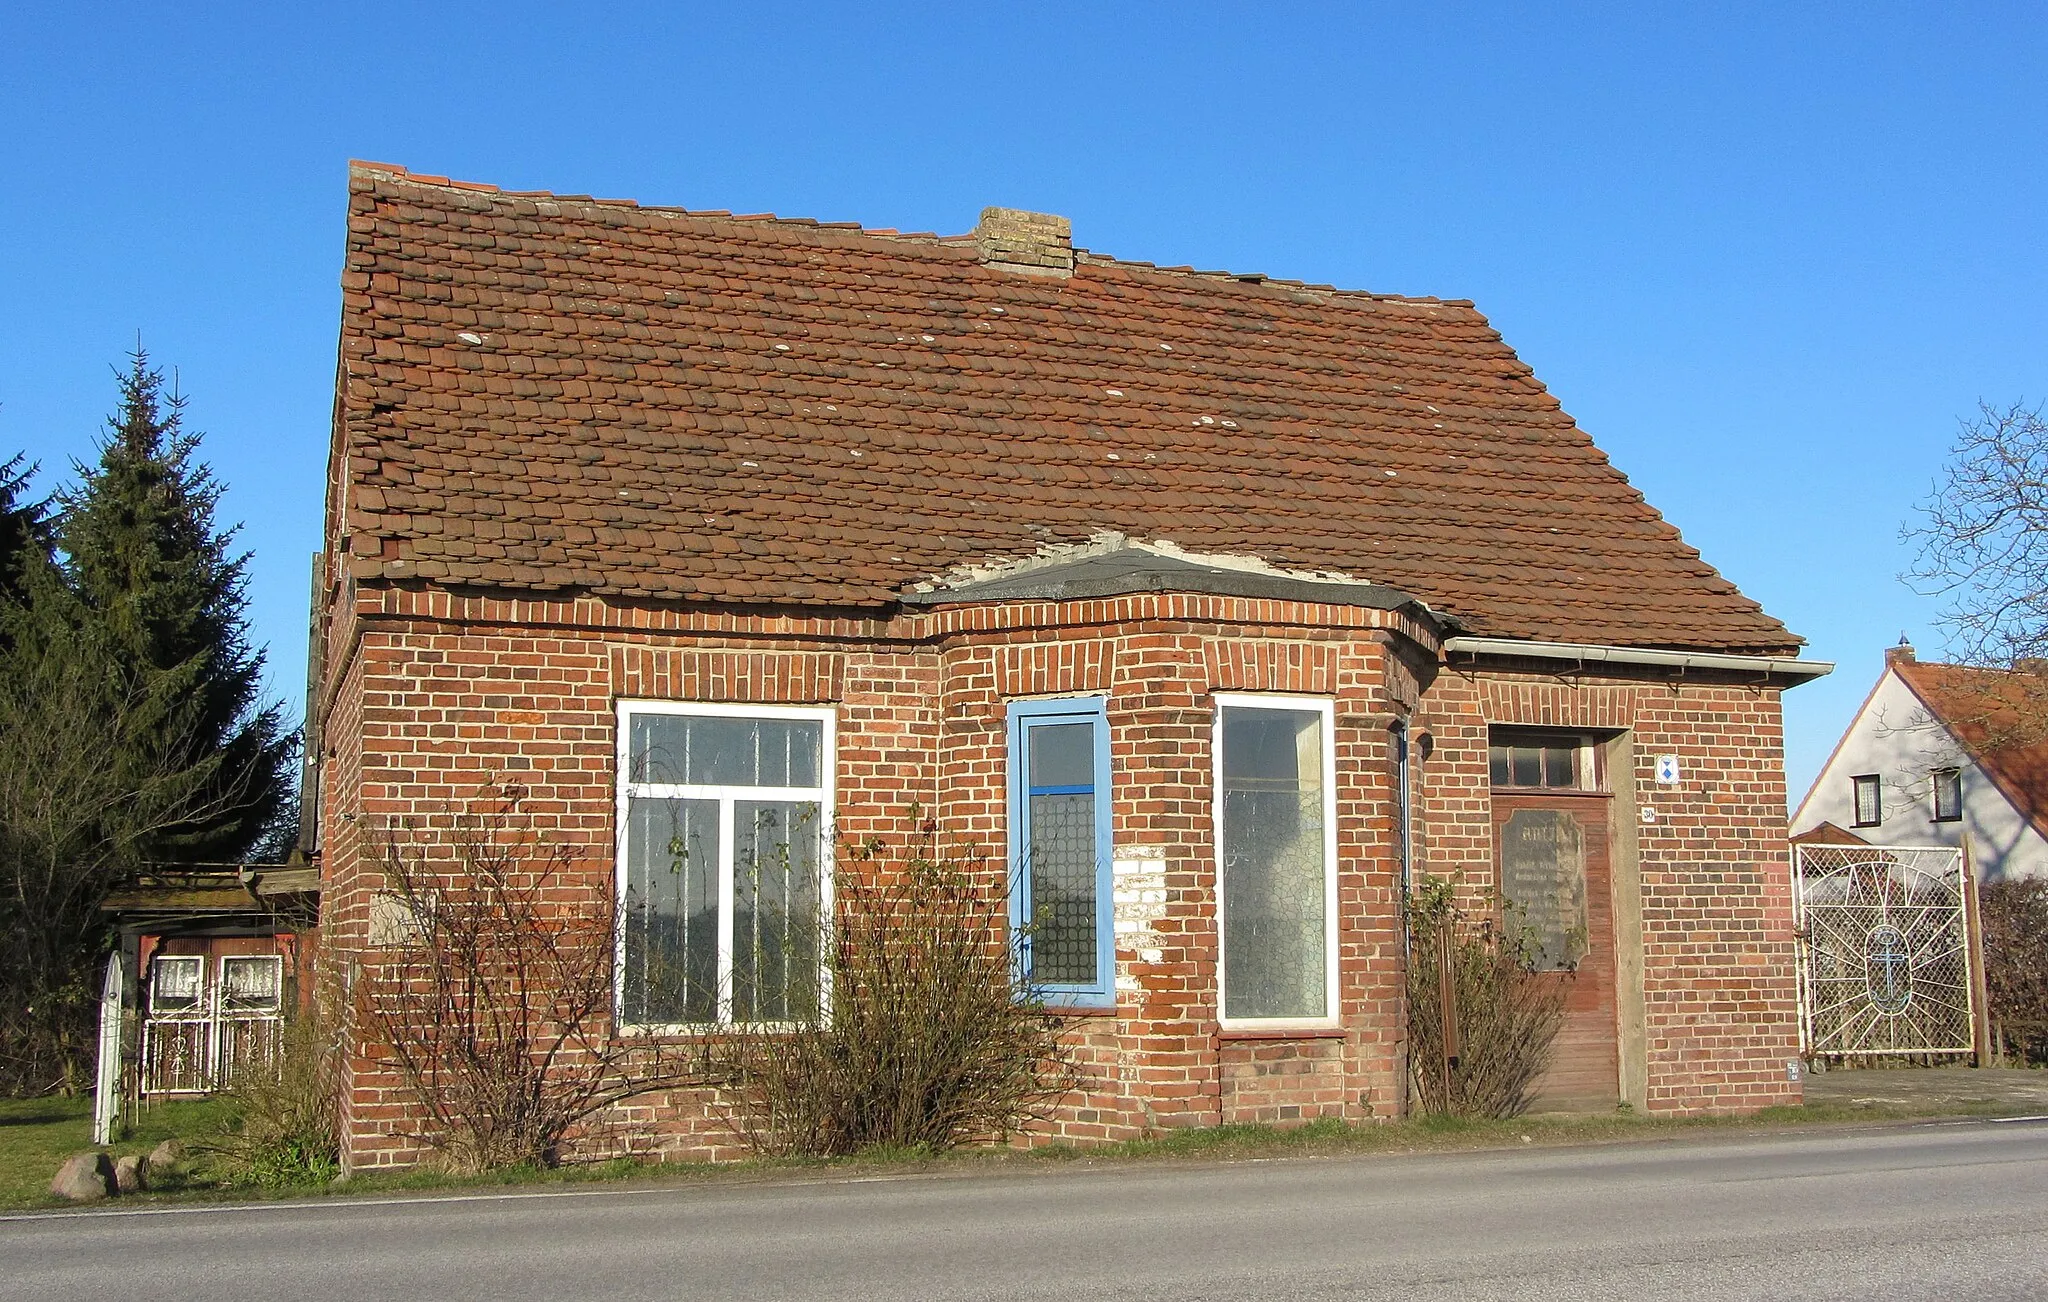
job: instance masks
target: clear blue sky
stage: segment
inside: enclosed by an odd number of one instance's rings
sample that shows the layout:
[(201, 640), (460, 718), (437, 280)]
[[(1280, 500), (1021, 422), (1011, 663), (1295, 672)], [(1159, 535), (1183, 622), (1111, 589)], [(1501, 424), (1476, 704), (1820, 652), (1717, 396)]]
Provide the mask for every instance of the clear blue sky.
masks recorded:
[(357, 156), (502, 185), (957, 233), (991, 202), (1070, 215), (1080, 244), (1120, 256), (1475, 300), (1597, 441), (1707, 557), (1841, 669), (1787, 697), (1790, 777), (1796, 801), (1901, 630), (1935, 652), (1934, 607), (1895, 580), (1909, 558), (1897, 531), (1937, 474), (1956, 421), (1980, 399), (2048, 398), (2048, 8), (1944, 5), (1281, 6), (795, 5), (41, 5), (0, 9), (0, 452), (28, 450), (52, 487), (91, 449), (114, 392), (109, 370), (140, 333), (156, 359), (177, 369), (252, 560), (253, 619), (278, 693), (296, 706), (302, 690), (308, 556), (317, 546), (335, 356), (346, 159)]

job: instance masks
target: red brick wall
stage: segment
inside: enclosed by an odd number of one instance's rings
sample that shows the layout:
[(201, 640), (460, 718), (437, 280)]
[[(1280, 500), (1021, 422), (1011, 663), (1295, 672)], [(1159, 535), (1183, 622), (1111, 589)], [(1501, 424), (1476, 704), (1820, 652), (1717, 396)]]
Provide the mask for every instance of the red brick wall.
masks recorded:
[[(1799, 1086), (1785, 1079), (1798, 1039), (1779, 695), (1772, 688), (1658, 683), (1562, 683), (1553, 677), (1445, 672), (1429, 690), (1417, 723), (1433, 735), (1433, 752), (1422, 764), (1417, 839), (1419, 867), (1440, 876), (1457, 873), (1474, 886), (1490, 886), (1494, 870), (1487, 751), (1488, 724), (1565, 727), (1627, 733), (1633, 740), (1635, 772), (1608, 774), (1610, 789), (1631, 791), (1636, 805), (1654, 808), (1657, 822), (1624, 829), (1634, 837), (1641, 874), (1647, 1103), (1653, 1112), (1745, 1111), (1799, 1099)], [(1655, 757), (1677, 754), (1684, 780), (1674, 788), (1654, 782)]]
[[(621, 698), (837, 704), (837, 828), (844, 838), (909, 838), (929, 821), (947, 845), (982, 854), (994, 898), (1005, 858), (1005, 703), (1020, 696), (1106, 692), (1111, 735), (1114, 844), (1119, 862), (1118, 997), (1114, 1015), (1072, 1019), (1087, 1081), (1038, 1139), (1094, 1140), (1223, 1121), (1390, 1117), (1403, 1111), (1402, 956), (1389, 725), (1422, 687), (1387, 651), (1427, 637), (1391, 611), (1176, 595), (949, 610), (883, 623), (485, 599), (422, 589), (362, 593), (360, 644), (330, 665), (324, 901), (328, 961), (342, 967), (378, 960), (367, 944), (369, 903), (378, 881), (364, 838), (395, 821), (440, 833), (498, 779), (520, 783), (539, 827), (573, 848), (578, 870), (607, 891), (613, 878), (615, 703)], [(1750, 1107), (1784, 1098), (1783, 1067), (1793, 1036), (1777, 699), (1751, 689), (1542, 682), (1445, 673), (1423, 691), (1417, 723), (1433, 732), (1437, 749), (1419, 768), (1416, 844), (1424, 863), (1492, 872), (1485, 746), (1487, 722), (1553, 723), (1635, 730), (1639, 767), (1667, 749), (1690, 756), (1686, 796), (1642, 836), (1651, 1106), (1668, 1110)], [(1242, 1040), (1219, 1034), (1211, 746), (1214, 691), (1276, 691), (1336, 699), (1340, 1025), (1319, 1035)], [(354, 1165), (412, 1161), (405, 1097), (387, 1063), (368, 1045), (354, 1057), (346, 1119)], [(641, 1151), (718, 1157), (735, 1151), (696, 1095), (621, 1108), (603, 1144)]]

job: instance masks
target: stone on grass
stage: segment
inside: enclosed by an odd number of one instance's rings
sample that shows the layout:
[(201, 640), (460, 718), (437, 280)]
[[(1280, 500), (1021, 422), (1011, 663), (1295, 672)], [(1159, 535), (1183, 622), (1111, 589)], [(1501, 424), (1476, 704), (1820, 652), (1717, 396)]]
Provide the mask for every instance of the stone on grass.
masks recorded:
[(149, 1159), (141, 1155), (126, 1155), (115, 1160), (114, 1171), (117, 1190), (120, 1194), (131, 1194), (141, 1192), (147, 1188)]
[(94, 1152), (74, 1156), (64, 1163), (51, 1183), (50, 1190), (54, 1196), (75, 1202), (93, 1201), (110, 1196), (116, 1191), (114, 1166), (106, 1153)]
[(148, 1167), (160, 1170), (166, 1170), (176, 1166), (184, 1159), (186, 1151), (182, 1142), (176, 1139), (166, 1139), (158, 1144), (148, 1156)]

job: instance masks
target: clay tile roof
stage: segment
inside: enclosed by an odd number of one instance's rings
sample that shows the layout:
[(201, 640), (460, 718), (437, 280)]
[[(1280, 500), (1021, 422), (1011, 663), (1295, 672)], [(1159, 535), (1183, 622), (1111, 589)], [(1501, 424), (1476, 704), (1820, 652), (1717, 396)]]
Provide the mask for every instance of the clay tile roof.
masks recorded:
[(1894, 658), (1889, 663), (1937, 721), (1946, 727), (2014, 806), (2043, 835), (2048, 837), (2048, 666), (2017, 672)]
[(1620, 475), (1470, 303), (1341, 291), (1249, 275), (1166, 270), (1078, 250), (1070, 278), (1027, 277), (980, 264), (975, 241), (495, 190), (362, 163), (351, 167), (339, 406), (348, 552), (358, 577), (721, 602), (886, 607), (909, 587), (960, 566), (1019, 558), (1106, 532), (1382, 584), (1422, 599), (1478, 634), (1621, 645), (1783, 653), (1800, 641), (1708, 566)]

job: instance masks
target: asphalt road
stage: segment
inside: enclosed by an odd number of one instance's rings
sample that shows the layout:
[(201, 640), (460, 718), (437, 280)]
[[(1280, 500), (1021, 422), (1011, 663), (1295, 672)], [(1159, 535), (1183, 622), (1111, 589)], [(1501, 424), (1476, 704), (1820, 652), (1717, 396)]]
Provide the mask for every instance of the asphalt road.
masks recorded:
[(321, 1202), (288, 1206), (116, 1210), (0, 1218), (0, 1297), (11, 1299), (489, 1299), (984, 1299), (1585, 1299), (2048, 1299), (2048, 1123), (1952, 1124), (1846, 1134), (1459, 1155), (1298, 1160), (1206, 1166), (1161, 1164), (1017, 1174)]

